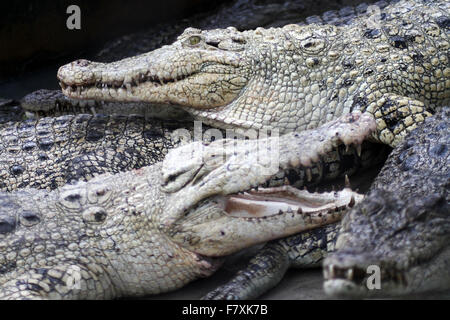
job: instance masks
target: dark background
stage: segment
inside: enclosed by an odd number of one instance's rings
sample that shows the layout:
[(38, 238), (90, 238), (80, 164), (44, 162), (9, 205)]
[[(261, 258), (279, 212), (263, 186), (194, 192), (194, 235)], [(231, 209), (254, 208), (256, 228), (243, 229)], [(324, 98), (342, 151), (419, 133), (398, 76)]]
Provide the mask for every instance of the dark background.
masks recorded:
[[(67, 56), (75, 56), (81, 52), (99, 47), (110, 39), (128, 33), (165, 21), (182, 18), (197, 12), (210, 9), (227, 0), (168, 0), (156, 1), (134, 0), (98, 0), (94, 1), (82, 0), (20, 0), (18, 1), (1, 1), (0, 9), (0, 82), (5, 81), (8, 77), (32, 70), (43, 63)], [(81, 30), (69, 30), (66, 26), (66, 20), (71, 15), (66, 13), (67, 7), (73, 4), (78, 5), (81, 10)]]

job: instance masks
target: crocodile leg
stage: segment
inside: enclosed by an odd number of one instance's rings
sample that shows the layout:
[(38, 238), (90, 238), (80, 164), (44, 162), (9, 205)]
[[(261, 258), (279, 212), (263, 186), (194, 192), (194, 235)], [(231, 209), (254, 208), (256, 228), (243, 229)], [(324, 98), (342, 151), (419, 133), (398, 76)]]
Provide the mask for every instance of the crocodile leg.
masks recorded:
[(247, 266), (243, 269), (238, 271), (236, 275), (228, 282), (205, 295), (202, 299), (213, 300), (232, 300), (255, 299), (277, 285), (283, 278), (286, 272), (290, 268), (303, 268), (318, 267), (329, 252), (334, 251), (335, 242), (339, 227), (338, 223), (332, 224), (306, 231), (300, 233), (289, 237), (267, 243), (249, 262)]
[(367, 111), (375, 115), (377, 126), (377, 130), (374, 135), (375, 139), (392, 147), (395, 147), (408, 133), (414, 129), (428, 117), (432, 115), (431, 113), (427, 111), (423, 102), (406, 97), (394, 94), (384, 94), (376, 102), (369, 104), (366, 111)]
[(236, 300), (255, 299), (279, 283), (290, 266), (288, 253), (284, 248), (279, 241), (273, 241), (268, 244), (251, 259), (246, 267), (238, 272), (230, 281), (225, 284), (218, 287), (203, 297), (204, 300)]

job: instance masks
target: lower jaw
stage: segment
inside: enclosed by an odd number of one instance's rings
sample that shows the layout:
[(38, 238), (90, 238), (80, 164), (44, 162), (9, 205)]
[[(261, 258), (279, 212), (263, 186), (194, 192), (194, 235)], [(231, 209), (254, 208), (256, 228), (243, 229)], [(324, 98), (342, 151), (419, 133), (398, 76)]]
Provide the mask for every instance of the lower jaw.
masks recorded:
[(366, 294), (364, 289), (361, 285), (357, 285), (357, 284), (349, 280), (341, 279), (333, 279), (329, 280), (324, 280), (323, 288), (326, 294), (333, 297), (348, 297), (346, 298), (354, 297), (358, 297), (365, 296)]

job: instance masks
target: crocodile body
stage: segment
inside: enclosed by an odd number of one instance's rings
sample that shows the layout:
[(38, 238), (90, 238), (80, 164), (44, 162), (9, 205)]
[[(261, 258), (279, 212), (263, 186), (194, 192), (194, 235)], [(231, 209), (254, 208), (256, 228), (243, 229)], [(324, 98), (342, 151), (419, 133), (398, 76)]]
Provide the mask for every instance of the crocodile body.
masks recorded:
[(405, 134), (441, 106), (448, 104), (450, 92), (448, 58), (449, 50), (448, 27), (449, 5), (447, 1), (426, 1), (416, 0), (395, 2), (381, 11), (361, 16), (348, 25), (340, 26), (311, 24), (306, 26), (290, 25), (280, 28), (259, 29), (240, 32), (233, 28), (209, 30), (189, 28), (172, 44), (145, 54), (106, 64), (81, 59), (59, 68), (58, 75), (64, 94), (77, 99), (91, 99), (117, 101), (140, 101), (181, 105), (198, 119), (214, 126), (239, 128), (278, 128), (281, 132), (300, 131), (317, 127), (352, 111), (369, 112), (377, 120), (377, 129), (371, 138), (395, 147)]
[[(304, 268), (321, 266), (324, 258), (328, 256), (324, 262), (325, 292), (337, 296), (351, 297), (402, 295), (433, 290), (450, 290), (449, 266), (450, 262), (449, 248), (450, 216), (449, 203), (450, 159), (450, 110), (445, 108), (407, 136), (406, 140), (394, 149), (363, 201), (348, 212), (344, 217), (342, 222), (311, 230), (280, 240), (268, 243), (232, 280), (206, 295), (205, 299), (247, 299), (257, 297), (278, 283), (290, 267)], [(379, 266), (381, 273), (381, 289), (369, 290), (366, 285), (369, 275), (366, 268), (371, 265)]]

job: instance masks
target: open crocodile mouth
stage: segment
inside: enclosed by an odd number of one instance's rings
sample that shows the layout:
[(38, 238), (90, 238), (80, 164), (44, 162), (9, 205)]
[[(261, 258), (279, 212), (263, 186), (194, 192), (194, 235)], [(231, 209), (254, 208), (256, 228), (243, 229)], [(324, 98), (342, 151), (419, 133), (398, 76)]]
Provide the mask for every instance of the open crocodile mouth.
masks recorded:
[(254, 245), (339, 221), (346, 210), (362, 200), (363, 196), (353, 192), (348, 188), (337, 192), (311, 193), (306, 190), (300, 190), (288, 185), (278, 187), (253, 189), (242, 193), (226, 195), (215, 195), (192, 208), (193, 215), (187, 214), (182, 224), (173, 224), (169, 232), (174, 240), (191, 251), (203, 256), (214, 257), (224, 256)]
[(356, 203), (355, 196), (348, 188), (341, 192), (329, 193), (311, 193), (306, 190), (298, 190), (291, 186), (287, 185), (278, 187), (253, 189), (249, 191), (231, 195), (225, 197), (224, 210), (229, 216), (245, 218), (264, 218), (284, 214), (299, 214), (311, 219), (316, 218), (323, 218), (327, 215), (334, 218), (338, 218), (344, 211), (351, 207)]

